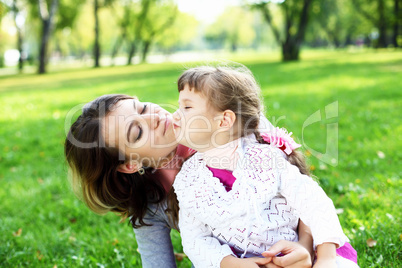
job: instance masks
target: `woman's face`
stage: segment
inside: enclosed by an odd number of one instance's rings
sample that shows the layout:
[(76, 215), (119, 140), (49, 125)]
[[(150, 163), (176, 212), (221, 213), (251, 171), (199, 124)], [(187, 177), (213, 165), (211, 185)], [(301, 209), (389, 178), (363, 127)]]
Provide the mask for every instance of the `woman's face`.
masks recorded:
[(177, 144), (174, 133), (171, 114), (156, 104), (141, 102), (136, 99), (120, 100), (107, 116), (103, 120), (103, 135), (106, 145), (113, 147), (118, 147), (120, 151), (124, 154), (126, 162), (133, 161), (144, 166), (159, 167), (174, 155)]

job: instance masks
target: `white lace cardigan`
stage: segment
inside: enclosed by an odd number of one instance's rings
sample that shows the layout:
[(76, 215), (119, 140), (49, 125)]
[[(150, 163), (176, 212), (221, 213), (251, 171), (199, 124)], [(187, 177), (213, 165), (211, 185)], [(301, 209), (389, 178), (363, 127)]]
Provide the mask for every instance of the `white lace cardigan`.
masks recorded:
[(342, 230), (332, 202), (318, 184), (309, 177), (300, 173), (297, 167), (290, 164), (284, 157), (279, 149), (266, 145), (247, 142), (243, 139), (239, 148), (241, 157), (233, 174), (236, 178), (231, 191), (227, 192), (219, 179), (214, 177), (203, 161), (201, 153), (197, 153), (185, 162), (173, 185), (179, 201), (179, 225), (184, 251), (196, 267), (220, 267), (220, 263), (225, 256), (233, 255), (231, 248), (241, 257), (259, 256), (279, 240), (298, 241), (297, 229), (299, 217), (311, 230), (315, 246), (325, 242), (332, 242), (341, 246), (348, 241)]

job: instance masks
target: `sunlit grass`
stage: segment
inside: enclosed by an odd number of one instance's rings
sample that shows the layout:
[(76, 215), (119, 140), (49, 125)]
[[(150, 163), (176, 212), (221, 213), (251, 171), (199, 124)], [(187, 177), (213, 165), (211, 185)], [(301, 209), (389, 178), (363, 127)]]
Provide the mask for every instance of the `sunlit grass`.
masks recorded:
[[(95, 267), (99, 266), (120, 267), (140, 267), (140, 260), (133, 232), (127, 223), (119, 224), (119, 218), (112, 214), (97, 217), (73, 196), (67, 180), (67, 171), (63, 156), (63, 145), (65, 134), (66, 114), (79, 104), (87, 102), (102, 94), (121, 93), (136, 95), (141, 99), (166, 105), (176, 105), (178, 95), (175, 82), (182, 69), (193, 64), (170, 64), (105, 67), (100, 69), (86, 69), (59, 71), (41, 76), (30, 74), (0, 77), (0, 267)], [(318, 152), (325, 153), (328, 123), (337, 123), (339, 128), (338, 137), (339, 144), (337, 164), (319, 161), (313, 153), (309, 158), (312, 170), (337, 207), (344, 210), (339, 216), (346, 233), (359, 253), (359, 263), (361, 267), (397, 267), (401, 265), (401, 173), (399, 165), (402, 158), (401, 147), (402, 127), (400, 123), (402, 102), (402, 52), (388, 51), (343, 52), (333, 51), (305, 51), (302, 55), (303, 61), (292, 63), (280, 63), (278, 55), (266, 54), (245, 54), (232, 56), (232, 60), (242, 62), (252, 70), (262, 87), (268, 118), (293, 132), (298, 141)], [(338, 116), (334, 119), (315, 123), (304, 128), (303, 124), (309, 116), (319, 110), (324, 118), (325, 106), (338, 102)], [(175, 232), (173, 236), (176, 252), (181, 250), (179, 236)], [(369, 238), (377, 240), (376, 246), (369, 248), (366, 242)], [(185, 260), (178, 265), (186, 268), (189, 262)]]

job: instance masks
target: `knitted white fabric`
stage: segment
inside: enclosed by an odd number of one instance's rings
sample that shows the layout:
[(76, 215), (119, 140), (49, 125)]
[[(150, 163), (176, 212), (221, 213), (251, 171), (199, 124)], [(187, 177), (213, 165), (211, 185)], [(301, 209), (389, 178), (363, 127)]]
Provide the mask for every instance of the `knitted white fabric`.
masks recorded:
[(298, 169), (286, 160), (279, 149), (266, 145), (251, 143), (246, 144), (242, 138), (241, 153), (242, 157), (233, 173), (236, 178), (231, 191), (227, 192), (219, 179), (214, 177), (203, 161), (201, 153), (197, 153), (185, 162), (173, 185), (179, 201), (179, 223), (184, 251), (196, 267), (220, 267), (220, 263), (224, 257), (232, 254), (231, 246), (237, 255), (248, 256), (259, 256), (279, 240), (298, 241), (297, 228), (299, 217), (311, 229), (315, 246), (325, 242), (332, 242), (341, 246), (348, 240), (342, 230), (332, 202), (318, 184), (309, 177), (301, 174)]

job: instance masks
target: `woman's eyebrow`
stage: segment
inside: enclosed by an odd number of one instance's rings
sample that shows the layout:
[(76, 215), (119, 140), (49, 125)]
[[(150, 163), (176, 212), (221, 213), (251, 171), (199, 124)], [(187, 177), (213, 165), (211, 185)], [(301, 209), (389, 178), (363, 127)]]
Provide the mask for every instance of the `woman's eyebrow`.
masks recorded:
[(133, 107), (136, 112), (136, 99), (133, 99)]

